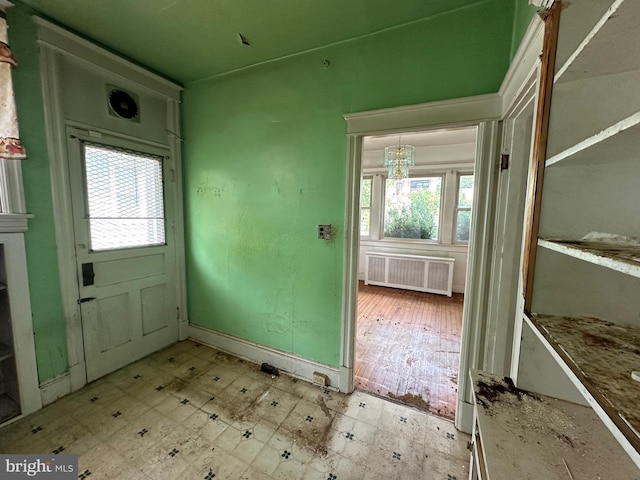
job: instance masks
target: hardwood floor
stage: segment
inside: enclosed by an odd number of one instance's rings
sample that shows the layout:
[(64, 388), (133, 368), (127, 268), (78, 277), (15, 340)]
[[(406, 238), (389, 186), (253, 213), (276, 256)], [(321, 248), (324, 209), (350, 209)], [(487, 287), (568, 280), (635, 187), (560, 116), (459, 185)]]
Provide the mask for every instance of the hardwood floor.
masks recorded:
[(440, 295), (367, 285), (361, 281), (359, 285), (356, 342), (356, 361), (355, 384), (357, 389), (396, 400), (453, 420), (455, 413), (462, 326), (463, 294), (454, 294), (451, 298)]

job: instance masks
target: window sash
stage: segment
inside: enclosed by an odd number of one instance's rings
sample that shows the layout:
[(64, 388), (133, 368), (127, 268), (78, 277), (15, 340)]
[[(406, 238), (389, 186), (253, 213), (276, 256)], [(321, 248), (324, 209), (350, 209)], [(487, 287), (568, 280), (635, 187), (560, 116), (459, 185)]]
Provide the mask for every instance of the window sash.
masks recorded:
[[(373, 197), (373, 176), (364, 176), (361, 181), (360, 202), (360, 234), (361, 238), (370, 238), (371, 234), (372, 207)], [(368, 203), (364, 203), (365, 197), (364, 192), (365, 192), (368, 187)]]
[[(468, 231), (471, 219), (471, 213), (473, 206), (473, 194), (469, 205), (461, 205), (461, 197), (462, 189), (461, 185), (463, 177), (470, 177), (475, 180), (473, 173), (463, 172), (458, 172), (456, 195), (456, 200), (454, 212), (453, 233), (453, 239), (454, 243), (460, 243), (467, 244), (469, 240), (468, 237)], [(459, 229), (460, 213), (462, 212), (469, 212), (469, 220), (468, 218), (469, 225), (466, 227), (467, 231), (466, 235), (462, 235), (468, 238), (459, 239)], [(475, 182), (471, 188), (475, 188)]]
[(98, 251), (162, 245), (166, 244), (164, 201), (162, 170), (163, 157), (106, 145), (83, 142), (83, 154), (85, 194), (91, 251)]

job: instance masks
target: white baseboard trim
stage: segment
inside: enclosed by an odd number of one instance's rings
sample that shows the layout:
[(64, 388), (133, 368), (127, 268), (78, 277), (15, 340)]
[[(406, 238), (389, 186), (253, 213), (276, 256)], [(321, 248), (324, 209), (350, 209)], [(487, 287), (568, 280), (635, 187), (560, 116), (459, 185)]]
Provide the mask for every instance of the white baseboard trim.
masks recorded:
[(344, 392), (348, 391), (348, 381), (351, 370), (344, 367), (335, 367), (317, 362), (285, 352), (251, 342), (246, 340), (209, 329), (198, 325), (190, 324), (188, 337), (193, 340), (250, 361), (260, 364), (265, 362), (275, 367), (280, 371), (289, 375), (311, 382), (313, 381), (313, 373), (317, 372), (326, 375), (329, 380), (329, 387)]
[(85, 386), (87, 382), (85, 363), (81, 363), (69, 367), (70, 387), (72, 392), (74, 392)]
[(40, 392), (43, 406), (52, 403), (59, 398), (64, 396), (72, 392), (71, 383), (71, 378), (69, 372), (64, 373), (44, 382), (40, 386)]
[(465, 433), (470, 434), (472, 433), (473, 425), (473, 411), (474, 405), (466, 402), (458, 398), (457, 407), (455, 421), (455, 425), (457, 429)]
[[(464, 283), (460, 284), (455, 284), (455, 282), (452, 286), (452, 292), (455, 293), (464, 293), (465, 288), (465, 284)], [(364, 281), (364, 272), (363, 274), (358, 276), (358, 280)]]
[(189, 335), (189, 326), (190, 326), (189, 322), (185, 319), (180, 321), (178, 326), (179, 330), (179, 340), (182, 341), (187, 339)]

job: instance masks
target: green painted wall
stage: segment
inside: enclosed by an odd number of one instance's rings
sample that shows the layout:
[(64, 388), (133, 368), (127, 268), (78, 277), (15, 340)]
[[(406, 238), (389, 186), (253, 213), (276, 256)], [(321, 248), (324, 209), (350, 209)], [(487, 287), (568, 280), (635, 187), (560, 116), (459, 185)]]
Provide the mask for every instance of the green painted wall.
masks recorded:
[(25, 237), (38, 373), (41, 382), (66, 371), (68, 366), (65, 321), (62, 311), (54, 227), (50, 177), (44, 120), (35, 25), (30, 18), (31, 11), (19, 4), (8, 10), (9, 35), (10, 43), (19, 63), (12, 73), (22, 140), (27, 149), (28, 159), (23, 162), (23, 172), (27, 210), (35, 216), (29, 222), (29, 229)]
[[(508, 68), (513, 30), (513, 0), (491, 0), (476, 6), (416, 24), (206, 82), (187, 85), (183, 103), (185, 218), (187, 229), (187, 283), (190, 322), (332, 365), (340, 363), (342, 282), (344, 238), (346, 132), (345, 113), (496, 92)], [(336, 230), (334, 241), (316, 239), (317, 224), (332, 224)], [(321, 67), (324, 59), (331, 61), (328, 68)]]
[[(184, 151), (189, 303), (191, 320), (198, 324), (333, 365), (339, 364), (345, 191), (345, 160), (346, 150), (344, 113), (493, 92), (497, 90), (507, 68), (515, 30), (514, 13), (523, 11), (510, 0), (489, 0), (481, 5), (399, 29), (186, 88), (183, 114), (185, 143)], [(66, 333), (60, 298), (49, 168), (47, 155), (35, 27), (30, 18), (32, 11), (18, 2), (9, 12), (10, 40), (21, 65), (13, 71), (22, 137), (30, 155), (23, 165), (28, 212), (35, 214), (26, 237), (30, 287), (39, 378), (42, 382), (67, 370)], [(330, 243), (315, 239), (318, 223), (333, 223), (338, 234)], [(332, 64), (325, 70), (321, 64), (327, 57)]]
[(510, 58), (513, 58), (524, 36), (533, 16), (537, 13), (538, 7), (529, 4), (527, 0), (515, 0), (513, 26), (513, 34), (511, 44)]

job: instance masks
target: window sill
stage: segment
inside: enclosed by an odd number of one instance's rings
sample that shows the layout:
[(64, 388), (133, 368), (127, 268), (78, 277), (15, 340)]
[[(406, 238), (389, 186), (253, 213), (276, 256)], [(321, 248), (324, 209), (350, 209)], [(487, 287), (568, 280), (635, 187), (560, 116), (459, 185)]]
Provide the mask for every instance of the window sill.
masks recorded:
[(394, 240), (384, 239), (382, 240), (360, 239), (360, 246), (371, 246), (395, 248), (403, 248), (419, 250), (435, 250), (468, 251), (468, 244), (464, 243), (456, 243), (448, 244), (429, 241), (410, 239), (404, 240)]
[(28, 227), (28, 220), (34, 216), (31, 214), (0, 214), (0, 233), (23, 233), (27, 231)]

